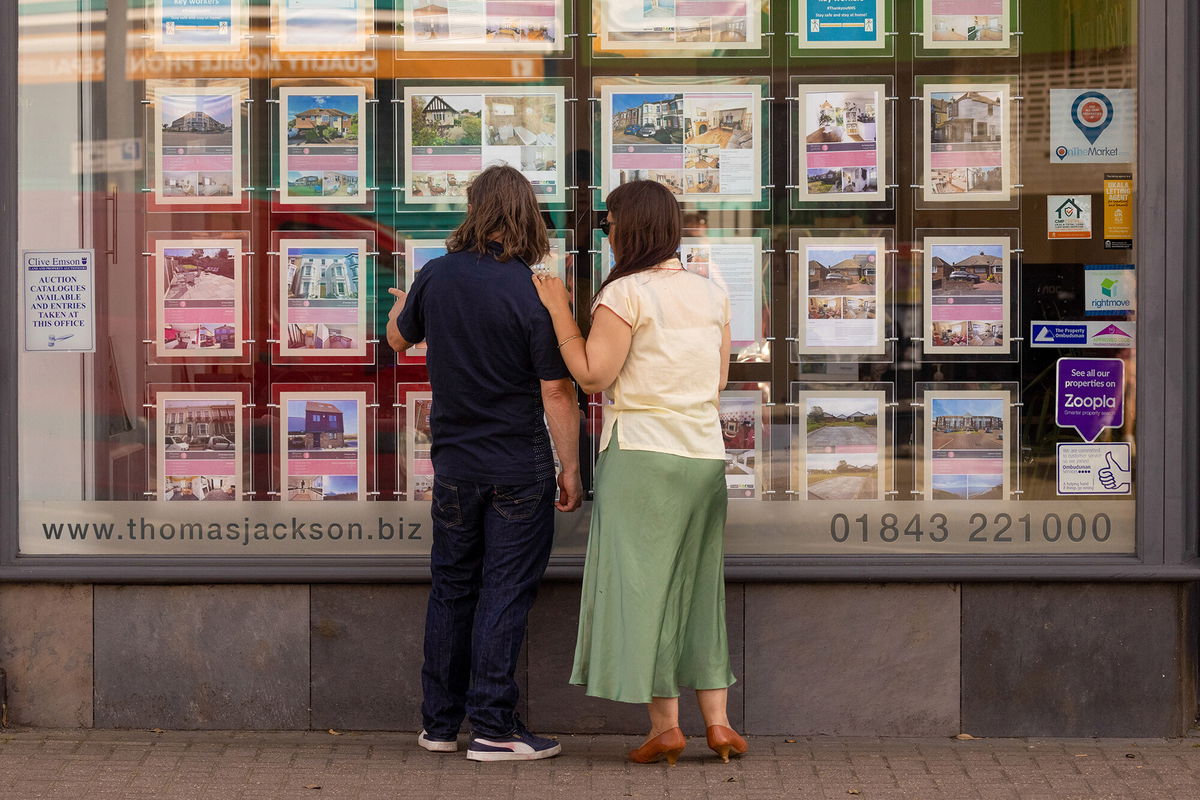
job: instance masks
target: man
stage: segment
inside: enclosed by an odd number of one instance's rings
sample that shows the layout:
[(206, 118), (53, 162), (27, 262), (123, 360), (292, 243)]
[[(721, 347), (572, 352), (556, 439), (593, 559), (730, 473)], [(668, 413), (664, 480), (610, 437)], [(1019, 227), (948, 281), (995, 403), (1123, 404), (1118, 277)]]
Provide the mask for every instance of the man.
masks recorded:
[[(514, 714), (519, 692), (514, 675), (528, 615), (548, 561), (553, 536), (554, 510), (572, 511), (580, 507), (582, 492), (578, 459), (579, 410), (570, 376), (559, 354), (553, 326), (532, 285), (530, 267), (549, 256), (548, 236), (531, 185), (516, 169), (500, 165), (486, 169), (469, 185), (467, 218), (447, 240), (448, 254), (424, 265), (407, 296), (397, 289), (387, 328), (388, 343), (399, 353), (424, 340), (433, 399), (430, 420), (434, 474), (431, 514), (433, 519), (432, 578), (425, 632), (421, 747), (434, 752), (456, 752), (458, 731), (465, 715), (473, 723), (467, 758), (482, 761), (541, 759), (559, 754), (558, 742), (531, 734)], [(551, 439), (563, 466), (556, 487)]]

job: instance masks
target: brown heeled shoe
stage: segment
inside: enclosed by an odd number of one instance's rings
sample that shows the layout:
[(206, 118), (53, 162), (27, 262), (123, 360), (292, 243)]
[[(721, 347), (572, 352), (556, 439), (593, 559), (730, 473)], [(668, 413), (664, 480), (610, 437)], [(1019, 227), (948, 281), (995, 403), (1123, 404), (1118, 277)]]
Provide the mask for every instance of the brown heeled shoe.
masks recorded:
[(648, 741), (640, 747), (629, 752), (627, 757), (632, 762), (642, 764), (655, 763), (665, 758), (670, 766), (674, 766), (686, 745), (686, 738), (679, 727), (670, 729)]
[(722, 725), (714, 725), (707, 728), (707, 742), (709, 747), (721, 757), (724, 763), (728, 763), (730, 754), (743, 755), (748, 751), (748, 745), (744, 738), (730, 728)]

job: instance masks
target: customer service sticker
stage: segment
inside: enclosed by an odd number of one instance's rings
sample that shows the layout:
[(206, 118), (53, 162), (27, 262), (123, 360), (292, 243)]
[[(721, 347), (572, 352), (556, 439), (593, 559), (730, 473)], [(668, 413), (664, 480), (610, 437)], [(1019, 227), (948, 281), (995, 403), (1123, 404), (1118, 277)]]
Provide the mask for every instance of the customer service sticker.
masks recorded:
[(1131, 264), (1085, 265), (1085, 314), (1089, 316), (1124, 315), (1136, 311), (1136, 297), (1135, 266)]
[(1132, 468), (1130, 444), (1125, 442), (1107, 443), (1058, 443), (1057, 448), (1057, 494), (1062, 495), (1130, 495), (1132, 490)]
[(23, 251), (23, 270), (25, 289), (25, 348), (27, 352), (48, 351), (95, 352), (95, 323), (93, 297), (94, 251), (89, 249), (65, 251)]
[(1124, 373), (1124, 360), (1109, 358), (1061, 358), (1057, 360), (1056, 379), (1056, 424), (1063, 428), (1075, 428), (1085, 441), (1094, 442), (1104, 428), (1119, 428), (1123, 425)]

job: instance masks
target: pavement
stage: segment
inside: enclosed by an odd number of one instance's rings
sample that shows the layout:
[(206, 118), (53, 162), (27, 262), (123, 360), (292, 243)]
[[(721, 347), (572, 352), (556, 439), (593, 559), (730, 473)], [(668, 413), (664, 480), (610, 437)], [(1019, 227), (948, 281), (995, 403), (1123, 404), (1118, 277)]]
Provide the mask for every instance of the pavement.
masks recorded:
[(694, 736), (677, 766), (628, 764), (622, 754), (641, 742), (633, 736), (562, 736), (563, 756), (540, 762), (477, 764), (459, 754), (431, 754), (417, 748), (412, 733), (214, 731), (210, 732), (8, 729), (0, 731), (0, 796), (8, 800), (56, 799), (155, 800), (288, 800), (405, 798), (505, 800), (643, 798), (770, 800), (777, 798), (860, 800), (1194, 800), (1200, 796), (1200, 739), (1004, 739), (788, 737), (751, 737), (749, 754), (725, 766)]

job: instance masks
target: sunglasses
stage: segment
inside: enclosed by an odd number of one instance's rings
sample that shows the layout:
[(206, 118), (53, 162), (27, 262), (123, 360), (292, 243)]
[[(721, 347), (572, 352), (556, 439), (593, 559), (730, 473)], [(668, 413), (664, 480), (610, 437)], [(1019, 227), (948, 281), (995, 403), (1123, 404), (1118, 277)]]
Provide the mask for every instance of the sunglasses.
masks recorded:
[(607, 216), (599, 222), (599, 227), (602, 232), (607, 236), (609, 234), (611, 227), (611, 221)]

